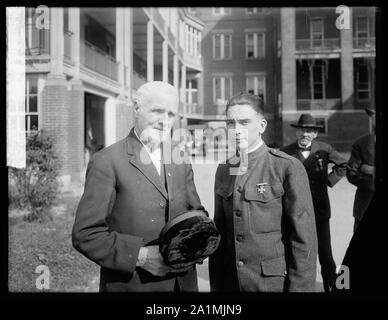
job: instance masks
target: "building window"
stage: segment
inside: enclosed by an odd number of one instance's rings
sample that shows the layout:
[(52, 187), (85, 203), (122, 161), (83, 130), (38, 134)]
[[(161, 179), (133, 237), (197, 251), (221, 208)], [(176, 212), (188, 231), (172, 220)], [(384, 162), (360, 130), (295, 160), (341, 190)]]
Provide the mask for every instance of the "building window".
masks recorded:
[(230, 8), (222, 7), (213, 7), (213, 15), (217, 16), (218, 15), (223, 15), (230, 14)]
[(246, 58), (250, 59), (259, 58), (265, 57), (265, 34), (263, 33), (246, 33)]
[(213, 59), (231, 59), (232, 55), (232, 35), (230, 34), (220, 34), (218, 33), (213, 35)]
[[(49, 43), (46, 43), (46, 35), (49, 31), (45, 29), (36, 29), (36, 20), (39, 16), (34, 8), (25, 8), (25, 22), (26, 30), (25, 28), (26, 48), (26, 55), (38, 55), (42, 54), (49, 53)], [(48, 36), (47, 39), (48, 41)]]
[(26, 75), (25, 100), (25, 122), (26, 134), (29, 135), (39, 130), (38, 107), (38, 76), (34, 75)]
[(198, 90), (197, 79), (193, 79), (189, 80), (186, 80), (186, 101), (189, 105), (194, 104), (198, 104)]
[(213, 99), (215, 104), (225, 104), (227, 99), (229, 99), (232, 95), (232, 77), (213, 77)]
[(250, 7), (246, 8), (246, 14), (264, 13), (264, 8), (253, 7)]
[(315, 18), (310, 21), (310, 34), (311, 46), (314, 47), (321, 47), (323, 46), (324, 32), (324, 28), (323, 19), (321, 18)]
[(323, 61), (316, 61), (313, 66), (312, 69), (313, 73), (313, 77), (312, 95), (314, 100), (320, 100), (325, 99), (325, 83), (324, 79), (325, 75), (325, 69), (324, 71), (325, 65), (321, 62)]
[(356, 73), (357, 99), (360, 100), (369, 100), (370, 98), (370, 92), (371, 92), (370, 88), (369, 73), (368, 66), (365, 59), (358, 59), (357, 69)]
[(266, 79), (264, 75), (258, 75), (256, 76), (248, 76), (246, 79), (246, 90), (248, 93), (260, 96), (263, 100), (264, 103), (266, 100), (266, 84), (265, 86)]
[(357, 17), (356, 20), (356, 47), (364, 46), (368, 43), (369, 37), (369, 21), (368, 17)]

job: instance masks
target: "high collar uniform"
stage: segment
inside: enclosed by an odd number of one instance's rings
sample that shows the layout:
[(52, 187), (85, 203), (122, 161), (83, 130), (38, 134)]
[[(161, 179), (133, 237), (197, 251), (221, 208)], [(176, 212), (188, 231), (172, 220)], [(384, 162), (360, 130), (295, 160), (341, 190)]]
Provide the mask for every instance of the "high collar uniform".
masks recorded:
[(234, 157), (217, 167), (215, 186), (215, 222), (221, 234), (221, 243), (216, 253), (209, 257), (209, 266), (210, 282), (212, 291), (253, 291), (260, 292), (311, 291), (315, 290), (317, 244), (313, 206), (306, 173), (300, 162), (282, 152), (270, 149), (264, 143), (260, 148), (248, 154), (248, 167), (245, 174), (237, 175), (233, 174), (240, 165), (240, 158)]

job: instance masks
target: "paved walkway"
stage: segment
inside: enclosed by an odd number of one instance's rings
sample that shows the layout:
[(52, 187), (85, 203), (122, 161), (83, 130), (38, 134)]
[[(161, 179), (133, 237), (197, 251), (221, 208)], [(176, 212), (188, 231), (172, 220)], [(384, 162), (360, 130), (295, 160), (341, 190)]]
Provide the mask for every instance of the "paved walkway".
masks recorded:
[[(333, 256), (338, 267), (341, 264), (346, 251), (352, 236), (353, 221), (352, 214), (352, 209), (355, 191), (355, 187), (348, 182), (346, 178), (342, 178), (333, 188), (329, 188), (329, 196), (331, 203), (332, 213), (332, 217), (330, 221), (332, 242)], [(213, 193), (215, 171), (217, 167), (217, 163), (201, 164), (196, 164), (194, 160), (193, 164), (194, 178), (198, 193), (201, 199), (202, 203), (209, 212), (212, 218), (214, 214), (214, 191)], [(205, 292), (210, 291), (207, 259), (203, 265), (197, 265), (199, 285), (200, 291)], [(320, 266), (318, 261), (317, 266), (317, 291), (323, 291), (322, 280), (320, 273)], [(342, 154), (348, 160), (348, 154)]]

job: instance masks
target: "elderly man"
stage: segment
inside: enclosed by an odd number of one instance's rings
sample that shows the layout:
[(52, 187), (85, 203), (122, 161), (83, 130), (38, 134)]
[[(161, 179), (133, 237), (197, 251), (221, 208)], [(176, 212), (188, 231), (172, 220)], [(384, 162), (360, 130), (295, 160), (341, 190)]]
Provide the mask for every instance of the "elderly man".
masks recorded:
[(101, 266), (100, 291), (198, 291), (197, 277), (195, 265), (187, 269), (175, 270), (164, 264), (157, 245), (152, 245), (167, 221), (191, 209), (203, 210), (193, 179), (192, 165), (185, 163), (177, 164), (163, 160), (168, 158), (171, 150), (165, 140), (169, 136), (178, 108), (178, 91), (167, 83), (155, 81), (143, 85), (138, 89), (134, 109), (135, 124), (126, 138), (94, 154), (87, 168), (85, 189), (77, 210), (72, 236), (74, 247), (88, 258)]
[(354, 233), (357, 228), (374, 195), (375, 162), (375, 142), (376, 138), (375, 131), (375, 111), (371, 108), (366, 108), (365, 110), (372, 124), (372, 133), (364, 135), (357, 139), (352, 146), (351, 156), (348, 162), (349, 168), (347, 171), (347, 177), (350, 183), (356, 186), (357, 190), (355, 196), (353, 209), (354, 223)]
[[(342, 158), (332, 146), (326, 143), (317, 141), (318, 131), (321, 127), (310, 114), (302, 114), (296, 124), (290, 124), (297, 129), (296, 134), (297, 141), (280, 149), (290, 155), (300, 160), (303, 164), (307, 172), (314, 206), (316, 225), (318, 240), (318, 254), (321, 267), (321, 272), (325, 291), (328, 292), (333, 284), (336, 276), (336, 265), (332, 255), (329, 220), (331, 215), (330, 205), (327, 187), (330, 183), (328, 171), (328, 164), (332, 163), (338, 168), (346, 163), (346, 159)], [(337, 174), (336, 181), (345, 176), (345, 171), (341, 169), (335, 169)]]
[(237, 144), (238, 154), (218, 166), (215, 179), (215, 222), (221, 234), (221, 242), (216, 252), (209, 259), (209, 269), (211, 291), (222, 292), (248, 291), (253, 292), (315, 292), (317, 242), (316, 237), (314, 211), (306, 171), (298, 160), (282, 152), (269, 148), (261, 138), (267, 125), (264, 115), (264, 105), (261, 97), (246, 93), (240, 93), (227, 100), (226, 111), (228, 128)]

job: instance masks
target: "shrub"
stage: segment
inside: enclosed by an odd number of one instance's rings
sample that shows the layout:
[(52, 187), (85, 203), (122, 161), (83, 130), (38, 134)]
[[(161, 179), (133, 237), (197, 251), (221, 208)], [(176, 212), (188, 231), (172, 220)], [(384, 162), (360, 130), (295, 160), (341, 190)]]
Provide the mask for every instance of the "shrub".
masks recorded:
[(60, 166), (59, 159), (55, 152), (53, 140), (51, 136), (42, 130), (27, 137), (26, 142), (26, 168), (20, 168), (9, 167), (10, 188), (11, 192), (9, 196), (11, 203), (18, 208), (27, 209), (29, 213), (25, 218), (29, 221), (43, 221), (51, 218), (49, 211), (59, 192), (60, 187), (60, 183), (58, 179)]

